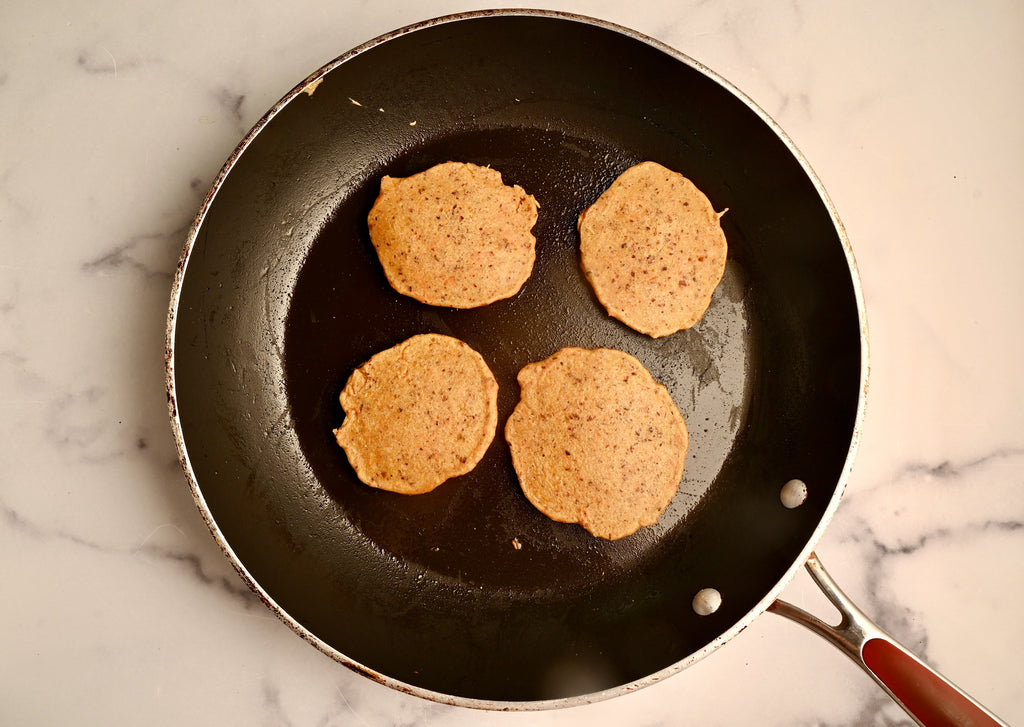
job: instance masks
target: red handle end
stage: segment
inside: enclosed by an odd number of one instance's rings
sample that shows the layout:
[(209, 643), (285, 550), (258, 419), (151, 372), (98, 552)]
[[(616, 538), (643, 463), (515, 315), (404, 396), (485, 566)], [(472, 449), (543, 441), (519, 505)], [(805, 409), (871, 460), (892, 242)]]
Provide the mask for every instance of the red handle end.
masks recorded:
[(958, 690), (904, 651), (885, 639), (873, 638), (863, 644), (862, 657), (865, 664), (878, 679), (887, 687), (920, 722), (928, 727), (998, 727), (999, 723)]

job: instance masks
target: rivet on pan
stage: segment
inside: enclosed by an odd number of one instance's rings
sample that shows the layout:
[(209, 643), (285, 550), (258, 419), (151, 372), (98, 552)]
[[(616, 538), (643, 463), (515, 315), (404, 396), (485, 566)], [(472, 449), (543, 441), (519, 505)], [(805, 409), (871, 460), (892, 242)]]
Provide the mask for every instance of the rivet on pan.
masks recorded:
[(805, 483), (798, 479), (792, 479), (784, 484), (780, 492), (780, 499), (782, 503), (786, 508), (791, 509), (798, 507), (804, 503), (807, 497), (807, 487)]
[(698, 615), (703, 616), (709, 615), (715, 612), (720, 608), (722, 601), (722, 597), (719, 591), (713, 588), (705, 588), (698, 592), (693, 599), (692, 604), (693, 609)]

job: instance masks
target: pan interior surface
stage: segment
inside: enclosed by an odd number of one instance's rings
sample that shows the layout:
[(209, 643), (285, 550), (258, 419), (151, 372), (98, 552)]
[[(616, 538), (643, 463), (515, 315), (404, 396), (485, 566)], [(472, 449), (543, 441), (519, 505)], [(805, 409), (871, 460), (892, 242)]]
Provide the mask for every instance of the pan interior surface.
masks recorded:
[[(237, 154), (195, 232), (175, 312), (173, 397), (198, 498), (238, 566), (297, 629), (344, 662), (415, 692), (471, 700), (524, 703), (602, 692), (647, 679), (698, 652), (747, 617), (793, 566), (835, 501), (851, 444), (861, 392), (861, 327), (853, 274), (836, 221), (805, 166), (764, 118), (716, 79), (662, 48), (604, 25), (554, 15), (477, 14), (394, 34), (330, 65), (312, 92), (295, 92)], [(531, 507), (519, 488), (501, 428), (518, 399), (517, 372), (565, 346), (618, 348), (635, 355), (670, 392), (687, 421), (692, 442), (680, 491), (658, 524), (614, 543), (596, 539), (577, 526), (552, 522)], [(361, 485), (330, 432), (343, 421), (337, 396), (352, 370), (377, 352), (424, 331), (455, 335), (483, 354), (499, 382), (499, 433), (477, 468), (428, 494), (410, 498)], [(425, 306), (390, 289), (369, 241), (365, 220), (385, 174), (404, 177), (450, 159), (491, 166), (539, 202), (536, 268), (519, 294), (481, 309), (457, 310)], [(627, 166), (654, 159), (692, 179), (721, 211), (730, 248), (726, 274), (702, 323), (662, 340), (646, 338), (608, 317), (588, 286), (579, 265), (576, 219)], [(809, 500), (794, 511), (781, 507), (778, 489), (794, 476), (808, 482)], [(710, 617), (693, 614), (690, 599), (705, 586), (721, 591), (724, 605)]]

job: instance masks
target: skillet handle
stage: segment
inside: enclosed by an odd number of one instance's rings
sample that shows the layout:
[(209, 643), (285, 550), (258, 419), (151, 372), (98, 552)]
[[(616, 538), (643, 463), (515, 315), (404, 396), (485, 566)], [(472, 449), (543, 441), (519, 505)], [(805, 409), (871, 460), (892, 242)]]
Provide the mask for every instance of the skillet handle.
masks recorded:
[(824, 594), (840, 612), (841, 620), (837, 626), (830, 626), (802, 609), (780, 600), (775, 601), (767, 610), (791, 619), (823, 637), (842, 651), (870, 675), (922, 727), (976, 727), (1007, 726), (984, 707), (912, 654), (872, 621), (845, 596), (825, 570), (816, 555), (812, 552), (805, 566), (812, 578)]

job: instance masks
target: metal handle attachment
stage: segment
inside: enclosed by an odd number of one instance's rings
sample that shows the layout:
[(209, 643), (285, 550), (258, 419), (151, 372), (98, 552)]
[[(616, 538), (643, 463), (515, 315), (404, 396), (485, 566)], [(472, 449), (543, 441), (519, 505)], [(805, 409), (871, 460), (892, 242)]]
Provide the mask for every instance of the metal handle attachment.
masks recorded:
[(879, 627), (849, 600), (826, 571), (813, 552), (804, 566), (822, 592), (840, 612), (841, 620), (837, 626), (831, 626), (800, 608), (780, 600), (775, 601), (768, 610), (797, 622), (832, 643), (862, 668), (922, 727), (987, 727), (1007, 725), (944, 677), (925, 664)]

